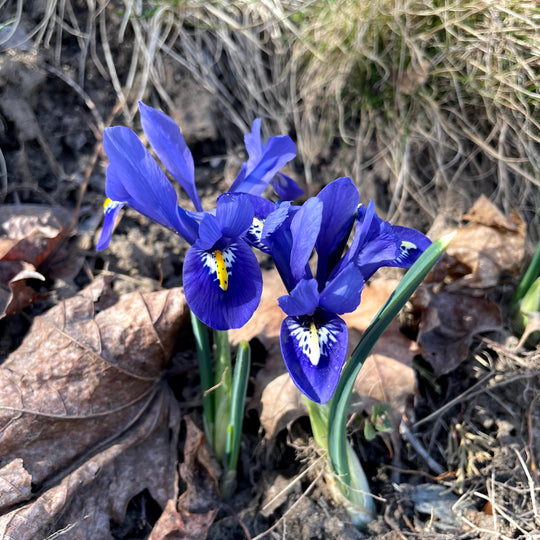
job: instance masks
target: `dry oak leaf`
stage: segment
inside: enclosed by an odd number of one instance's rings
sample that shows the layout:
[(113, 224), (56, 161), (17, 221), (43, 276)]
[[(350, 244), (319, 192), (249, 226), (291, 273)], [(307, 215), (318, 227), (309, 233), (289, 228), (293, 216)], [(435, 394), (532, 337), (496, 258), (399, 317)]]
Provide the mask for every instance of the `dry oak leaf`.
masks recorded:
[[(122, 449), (138, 443), (161, 425), (156, 419), (166, 420), (171, 414), (173, 400), (166, 398), (161, 372), (167, 363), (180, 327), (187, 318), (183, 293), (178, 289), (146, 294), (133, 293), (124, 296), (112, 305), (111, 294), (105, 283), (99, 280), (76, 296), (61, 303), (36, 319), (20, 347), (12, 353), (0, 368), (0, 468), (17, 459), (22, 459), (25, 471), (31, 476), (34, 489), (33, 496), (24, 506), (12, 509), (1, 490), (8, 489), (0, 482), (0, 511), (20, 516), (33, 514), (35, 504), (53, 504), (46, 498), (61, 496), (55, 490), (71, 496), (78, 491), (70, 482), (81, 483), (73, 475), (80, 471), (84, 478), (83, 485), (91, 484), (89, 469), (96, 476), (102, 465), (92, 465), (94, 459), (101, 455), (105, 464), (114, 466)], [(17, 531), (21, 527), (21, 534), (11, 534), (16, 539), (33, 538), (22, 533), (28, 521), (3, 517), (1, 524)], [(143, 434), (137, 432), (137, 425), (146, 423), (149, 417), (150, 422)], [(117, 446), (115, 440), (124, 436), (133, 441)], [(63, 512), (74, 501), (64, 501), (58, 508)], [(164, 505), (169, 497), (160, 496), (156, 499)], [(124, 499), (119, 499), (119, 505), (128, 504)], [(148, 467), (149, 457), (141, 459)], [(62, 520), (53, 516), (49, 522)], [(152, 455), (151, 461), (161, 461)]]
[(502, 274), (518, 275), (520, 271), (525, 251), (526, 225), (516, 212), (512, 212), (509, 218), (505, 217), (485, 196), (481, 196), (467, 213), (461, 218), (469, 223), (459, 228), (446, 253), (455, 260), (458, 265), (464, 266), (470, 271), (465, 276), (451, 284), (451, 289), (456, 290), (463, 287), (467, 287), (474, 290), (490, 288), (498, 284)]

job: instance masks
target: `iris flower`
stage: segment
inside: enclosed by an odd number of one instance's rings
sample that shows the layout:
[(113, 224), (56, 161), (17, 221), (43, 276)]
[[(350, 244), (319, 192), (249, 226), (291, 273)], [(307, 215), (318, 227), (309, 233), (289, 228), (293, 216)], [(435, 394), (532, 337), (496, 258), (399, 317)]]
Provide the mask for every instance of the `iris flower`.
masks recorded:
[[(266, 218), (261, 241), (268, 246), (289, 294), (278, 299), (279, 305), (287, 316), (282, 323), (280, 339), (284, 361), (294, 383), (311, 400), (320, 403), (328, 403), (334, 392), (347, 356), (348, 334), (346, 324), (339, 315), (353, 311), (358, 307), (365, 281), (381, 266), (394, 266), (409, 267), (430, 243), (429, 239), (413, 229), (392, 226), (375, 215), (373, 202), (366, 207), (360, 205), (357, 189), (349, 178), (340, 178), (326, 186), (317, 197), (308, 200), (299, 208), (284, 203)], [(309, 262), (314, 249), (317, 254), (317, 266), (314, 278)], [(343, 253), (354, 224), (357, 228), (351, 247)]]
[(104, 148), (110, 162), (107, 168), (105, 216), (102, 232), (97, 245), (98, 250), (106, 248), (109, 244), (115, 220), (122, 207), (126, 205), (177, 233), (192, 245), (187, 253), (183, 268), (183, 282), (187, 302), (196, 316), (207, 325), (218, 330), (242, 327), (249, 319), (259, 303), (262, 289), (262, 276), (256, 258), (245, 239), (256, 241), (259, 223), (256, 216), (268, 214), (268, 208), (259, 196), (272, 180), (282, 197), (295, 197), (301, 190), (292, 179), (274, 179), (279, 170), (295, 156), (295, 143), (287, 136), (271, 137), (264, 146), (260, 136), (260, 120), (255, 120), (251, 131), (245, 138), (249, 159), (243, 166), (229, 193), (219, 197), (215, 209), (204, 211), (195, 187), (193, 158), (177, 125), (172, 119), (160, 111), (147, 106), (141, 102), (139, 106), (143, 131), (158, 157), (170, 174), (186, 192), (194, 205), (194, 212), (179, 206), (175, 189), (161, 168), (134, 132), (126, 127), (107, 128), (104, 133)]

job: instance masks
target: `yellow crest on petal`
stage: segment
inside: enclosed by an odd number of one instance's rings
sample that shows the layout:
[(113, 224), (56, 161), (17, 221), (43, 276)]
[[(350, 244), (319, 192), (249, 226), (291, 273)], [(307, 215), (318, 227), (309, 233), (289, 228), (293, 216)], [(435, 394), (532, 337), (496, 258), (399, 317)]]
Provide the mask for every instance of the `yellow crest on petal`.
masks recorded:
[(220, 287), (223, 291), (226, 291), (228, 287), (228, 275), (226, 265), (221, 251), (217, 249), (214, 253), (217, 269), (217, 276), (219, 281)]

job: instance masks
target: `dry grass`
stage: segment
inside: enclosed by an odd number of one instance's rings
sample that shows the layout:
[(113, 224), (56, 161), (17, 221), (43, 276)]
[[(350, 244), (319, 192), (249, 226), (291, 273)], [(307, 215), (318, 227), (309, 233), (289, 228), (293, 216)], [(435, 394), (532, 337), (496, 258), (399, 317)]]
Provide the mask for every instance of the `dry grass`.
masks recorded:
[[(373, 165), (372, 160), (382, 161), (390, 175), (391, 201), (388, 213), (398, 218), (412, 198), (433, 219), (443, 209), (455, 211), (461, 200), (466, 204), (480, 191), (488, 192), (507, 209), (516, 203), (533, 204), (540, 181), (540, 163), (538, 151), (540, 139), (540, 97), (537, 92), (540, 74), (540, 12), (532, 3), (511, 1), (496, 2), (485, 0), (444, 2), (405, 0), (359, 3), (351, 0), (330, 3), (307, 21), (303, 34), (315, 50), (296, 48), (295, 64), (303, 67), (297, 86), (303, 108), (300, 143), (307, 158), (315, 162), (317, 153), (339, 131), (341, 139), (354, 147), (351, 173), (358, 178)], [(314, 124), (313, 117), (322, 119)]]
[[(452, 1), (384, 0), (363, 3), (352, 0), (326, 2), (278, 0), (220, 2), (213, 0), (98, 1), (50, 0), (38, 24), (30, 32), (36, 45), (51, 49), (60, 65), (63, 36), (74, 36), (80, 49), (76, 80), (83, 89), (89, 60), (109, 80), (129, 122), (136, 113), (136, 102), (154, 89), (167, 110), (175, 106), (163, 83), (174, 66), (190, 74), (199, 85), (215, 96), (222, 127), (234, 137), (246, 130), (255, 116), (264, 117), (267, 133), (279, 131), (295, 135), (308, 184), (321, 185), (340, 175), (350, 175), (359, 182), (381, 183), (385, 196), (376, 201), (391, 219), (404, 221), (419, 211), (430, 224), (441, 212), (453, 215), (466, 208), (481, 191), (488, 194), (506, 210), (517, 206), (532, 215), (537, 207), (540, 178), (540, 100), (538, 92), (540, 73), (540, 11), (533, 1), (456, 0)], [(23, 2), (18, 0), (9, 21), (13, 30), (21, 17)], [(87, 5), (84, 18), (77, 14), (81, 3)]]

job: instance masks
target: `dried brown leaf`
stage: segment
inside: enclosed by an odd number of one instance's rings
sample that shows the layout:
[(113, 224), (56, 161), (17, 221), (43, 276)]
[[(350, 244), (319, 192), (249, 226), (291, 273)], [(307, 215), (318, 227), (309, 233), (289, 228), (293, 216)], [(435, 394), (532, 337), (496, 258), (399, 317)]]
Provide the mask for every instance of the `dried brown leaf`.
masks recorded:
[(272, 378), (268, 377), (268, 381), (262, 390), (260, 400), (260, 422), (265, 431), (265, 437), (268, 441), (274, 439), (275, 435), (299, 418), (308, 414), (307, 408), (303, 400), (300, 392), (294, 384), (288, 372), (285, 372)]
[(269, 355), (272, 355), (279, 346), (279, 339), (281, 324), (284, 318), (284, 314), (279, 307), (277, 299), (281, 296), (287, 294), (286, 290), (276, 269), (263, 271), (263, 290), (260, 303), (252, 318), (242, 328), (230, 330), (229, 335), (232, 344), (235, 345), (244, 340), (248, 341), (254, 338), (258, 338), (266, 349)]
[(398, 428), (399, 420), (417, 389), (415, 373), (413, 367), (413, 358), (419, 352), (419, 348), (415, 342), (409, 339), (401, 333), (398, 323), (394, 321), (383, 334), (366, 360), (360, 371), (355, 383), (351, 409), (371, 412), (373, 406), (378, 403), (389, 403), (393, 412), (394, 427)]
[(42, 281), (46, 280), (43, 275), (35, 271), (35, 268), (29, 263), (18, 261), (4, 261), (0, 260), (0, 319), (4, 317), (12, 314), (32, 304), (36, 301), (44, 299), (47, 295), (39, 292), (34, 289), (27, 284), (27, 279), (36, 279)]
[(0, 260), (25, 261), (37, 267), (47, 258), (60, 240), (65, 236), (72, 215), (64, 209), (59, 207), (53, 208), (41, 205), (0, 205)]
[(63, 537), (75, 540), (94, 538), (113, 539), (110, 529), (111, 523), (120, 524), (124, 517), (127, 505), (132, 497), (146, 489), (159, 504), (164, 506), (169, 498), (175, 495), (177, 487), (175, 473), (175, 454), (180, 416), (177, 403), (170, 391), (165, 390), (152, 403), (141, 417), (139, 422), (74, 469), (71, 469), (49, 488), (39, 493), (36, 498), (0, 517), (0, 537), (21, 540), (31, 540), (61, 533)]
[[(157, 431), (167, 425), (164, 431), (169, 442), (170, 432), (167, 421), (175, 411), (160, 382), (161, 372), (168, 361), (179, 328), (185, 319), (184, 297), (179, 289), (146, 294), (133, 293), (124, 296), (111, 306), (111, 295), (104, 283), (96, 283), (75, 297), (63, 302), (36, 320), (20, 347), (0, 366), (0, 418), (2, 449), (1, 466), (20, 458), (35, 487), (34, 499), (12, 512), (20, 512), (15, 520), (2, 521), (5, 526), (13, 527), (20, 523), (23, 532), (28, 521), (19, 516), (27, 516), (38, 527), (48, 528), (46, 516), (40, 508), (55, 508), (64, 513), (77, 502), (63, 499), (82, 492), (75, 486), (92, 484), (97, 471), (106, 466), (127, 468), (123, 450), (138, 446), (149, 434), (157, 446), (150, 457), (138, 454), (139, 464), (133, 467), (133, 475), (146, 478), (145, 474), (135, 471), (141, 462), (163, 463), (159, 448)], [(154, 496), (163, 506), (174, 493), (164, 488), (168, 493)], [(10, 511), (9, 504), (0, 495), (0, 511)], [(119, 505), (127, 504), (126, 498), (118, 497)], [(116, 520), (123, 513), (119, 511), (113, 516)], [(35, 538), (21, 534), (15, 538)]]
[(23, 466), (23, 459), (15, 459), (8, 463), (0, 469), (0, 493), (2, 498), (3, 506), (11, 506), (19, 502), (24, 501), (29, 499), (31, 495), (31, 476)]
[(412, 300), (414, 307), (421, 312), (419, 333), (417, 338), (418, 342), (424, 350), (437, 376), (448, 373), (454, 369), (467, 358), (468, 352), (473, 339), (476, 335), (484, 332), (500, 330), (502, 323), (500, 308), (494, 303), (485, 297), (468, 295), (462, 292), (434, 291), (433, 286), (426, 286), (421, 288)]
[(204, 433), (186, 415), (185, 420), (187, 429), (184, 453), (184, 461), (180, 466), (180, 473), (187, 486), (186, 491), (181, 495), (176, 505), (173, 501), (169, 501), (165, 510), (152, 531), (149, 540), (190, 540), (196, 538), (205, 538), (208, 530), (213, 523), (220, 505), (220, 500), (217, 476), (210, 455), (206, 446)]

